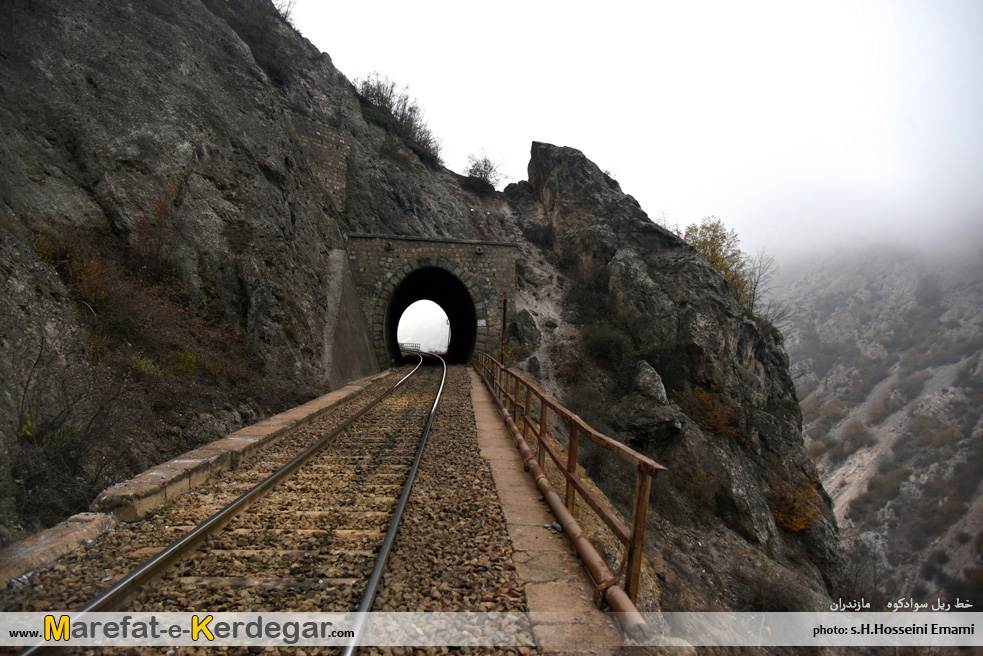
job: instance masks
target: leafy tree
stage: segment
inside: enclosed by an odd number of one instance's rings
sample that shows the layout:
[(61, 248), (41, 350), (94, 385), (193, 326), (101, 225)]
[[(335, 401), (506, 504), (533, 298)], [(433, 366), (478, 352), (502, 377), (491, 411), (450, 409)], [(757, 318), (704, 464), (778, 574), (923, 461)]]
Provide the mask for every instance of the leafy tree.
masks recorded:
[(682, 236), (689, 243), (698, 249), (723, 275), (730, 289), (738, 301), (751, 316), (776, 325), (789, 317), (788, 305), (773, 301), (764, 302), (765, 298), (772, 288), (772, 281), (777, 268), (774, 257), (762, 250), (756, 256), (749, 256), (741, 250), (739, 237), (734, 230), (728, 230), (720, 219), (712, 216), (704, 218), (700, 223), (688, 226)]
[(746, 273), (747, 257), (739, 247), (740, 240), (735, 231), (726, 229), (721, 219), (711, 216), (703, 219), (700, 224), (693, 224), (687, 227), (684, 233), (684, 239), (699, 250), (724, 276), (733, 293), (742, 304), (746, 304), (748, 281)]

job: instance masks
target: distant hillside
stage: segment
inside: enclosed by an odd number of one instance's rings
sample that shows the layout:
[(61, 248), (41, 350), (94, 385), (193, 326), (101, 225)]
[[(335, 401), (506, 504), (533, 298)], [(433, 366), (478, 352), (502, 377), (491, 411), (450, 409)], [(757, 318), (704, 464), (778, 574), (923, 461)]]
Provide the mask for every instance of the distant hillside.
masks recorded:
[(845, 542), (852, 539), (859, 552), (868, 553), (882, 592), (892, 598), (902, 596), (933, 600), (940, 596), (972, 598), (975, 604), (983, 603), (983, 485), (983, 260), (977, 255), (924, 256), (890, 247), (874, 247), (800, 265), (782, 274), (778, 292), (793, 312), (784, 330), (803, 413), (804, 432), (836, 511)]

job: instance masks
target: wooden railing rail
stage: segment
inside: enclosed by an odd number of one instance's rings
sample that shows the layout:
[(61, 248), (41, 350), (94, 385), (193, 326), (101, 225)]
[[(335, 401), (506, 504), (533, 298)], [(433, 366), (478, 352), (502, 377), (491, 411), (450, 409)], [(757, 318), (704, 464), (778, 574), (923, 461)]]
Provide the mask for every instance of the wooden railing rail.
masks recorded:
[[(555, 463), (565, 479), (565, 506), (570, 513), (574, 514), (578, 494), (626, 548), (627, 566), (624, 589), (633, 604), (637, 602), (651, 479), (665, 468), (649, 458), (594, 430), (580, 418), (549, 397), (540, 387), (506, 367), (485, 352), (478, 352), (477, 368), (520, 430), (524, 439), (534, 436), (538, 445), (535, 459), (544, 470), (547, 455)], [(631, 527), (615, 513), (587, 486), (579, 475), (578, 455), (581, 437), (586, 437), (590, 441), (637, 470)], [(561, 447), (549, 432), (550, 423), (566, 432), (566, 458), (561, 455)], [(624, 562), (612, 572), (621, 572)]]

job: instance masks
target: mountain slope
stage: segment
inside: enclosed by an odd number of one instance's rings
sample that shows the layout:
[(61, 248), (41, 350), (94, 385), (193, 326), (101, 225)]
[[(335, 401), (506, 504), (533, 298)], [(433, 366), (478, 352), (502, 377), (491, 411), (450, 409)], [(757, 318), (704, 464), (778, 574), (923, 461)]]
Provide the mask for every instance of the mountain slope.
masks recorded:
[(820, 461), (823, 483), (833, 498), (844, 538), (855, 540), (860, 551), (873, 554), (870, 564), (878, 568), (881, 591), (892, 599), (904, 595), (923, 600), (976, 596), (983, 580), (983, 417), (983, 270), (977, 251), (964, 253), (958, 248), (931, 255), (874, 245), (862, 251), (842, 254), (800, 265), (782, 276), (779, 293), (794, 312), (785, 332), (803, 408), (804, 430), (814, 456)]

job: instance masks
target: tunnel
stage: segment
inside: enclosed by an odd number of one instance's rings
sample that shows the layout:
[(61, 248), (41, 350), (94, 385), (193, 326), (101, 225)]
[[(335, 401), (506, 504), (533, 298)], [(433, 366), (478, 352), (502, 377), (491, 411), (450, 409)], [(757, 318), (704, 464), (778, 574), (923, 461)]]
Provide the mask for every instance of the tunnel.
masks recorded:
[(384, 325), (384, 337), (388, 358), (398, 365), (403, 363), (397, 339), (397, 330), (402, 313), (413, 303), (420, 300), (429, 300), (439, 305), (447, 316), (450, 324), (450, 340), (445, 358), (450, 364), (465, 364), (470, 361), (475, 347), (477, 334), (477, 319), (474, 301), (465, 285), (452, 273), (438, 267), (429, 267), (416, 270), (403, 279), (392, 293), (386, 309)]

